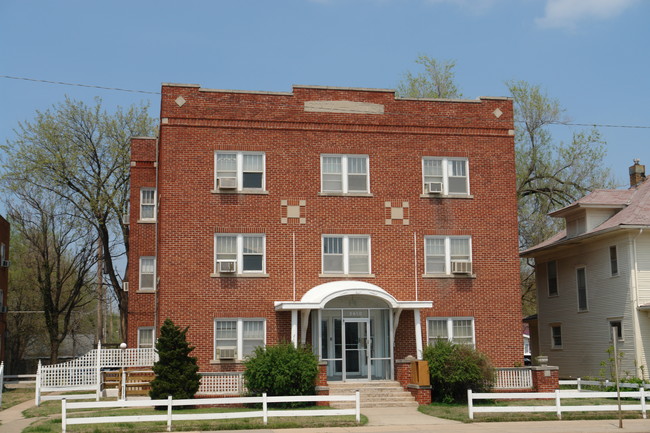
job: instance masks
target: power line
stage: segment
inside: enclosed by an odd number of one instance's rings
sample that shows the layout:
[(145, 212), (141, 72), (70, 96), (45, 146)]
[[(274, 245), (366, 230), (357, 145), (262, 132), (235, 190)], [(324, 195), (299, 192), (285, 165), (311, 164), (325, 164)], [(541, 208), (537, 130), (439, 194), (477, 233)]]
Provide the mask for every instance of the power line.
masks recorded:
[[(137, 93), (160, 95), (160, 92), (155, 92), (139, 90), (118, 88), (84, 84), (63, 82), (12, 76), (0, 75), (1, 78), (20, 80), (28, 81), (51, 84), (73, 86), (80, 87), (93, 88), (105, 90), (119, 91)], [(621, 125), (609, 124), (587, 123), (552, 122), (548, 123), (553, 125), (570, 126), (592, 127), (611, 128), (634, 129), (650, 129), (650, 126), (640, 125)], [(411, 113), (407, 113), (391, 112), (391, 114), (395, 114), (414, 115)], [(453, 116), (437, 116), (439, 117), (458, 118)], [(515, 120), (515, 123), (522, 123), (524, 122)]]
[(80, 87), (93, 88), (107, 90), (119, 91), (136, 93), (153, 94), (160, 95), (160, 92), (155, 92), (139, 90), (128, 89), (91, 85), (76, 83), (71, 83), (30, 78), (22, 77), (9, 76), (5, 75), (0, 75), (0, 78), (4, 78), (11, 79), (28, 81), (52, 84), (72, 86)]

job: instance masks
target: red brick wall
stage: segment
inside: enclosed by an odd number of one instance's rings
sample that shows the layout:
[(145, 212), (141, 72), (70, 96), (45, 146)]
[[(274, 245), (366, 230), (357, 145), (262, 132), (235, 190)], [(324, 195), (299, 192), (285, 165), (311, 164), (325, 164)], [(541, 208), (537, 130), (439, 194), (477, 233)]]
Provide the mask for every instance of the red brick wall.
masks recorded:
[[(290, 312), (274, 312), (273, 301), (293, 301), (292, 236), (296, 238), (296, 300), (314, 286), (337, 279), (321, 277), (321, 234), (339, 233), (371, 235), (371, 278), (354, 278), (380, 286), (399, 300), (433, 301), (433, 309), (420, 311), (424, 338), (426, 341), (426, 317), (474, 316), (478, 350), (486, 352), (497, 366), (512, 366), (522, 355), (514, 154), (512, 100), (488, 99), (468, 102), (395, 100), (393, 92), (296, 87), (292, 94), (212, 92), (193, 87), (163, 86), (159, 154), (159, 225), (158, 229), (159, 325), (168, 316), (181, 326), (190, 326), (188, 336), (203, 372), (218, 369), (208, 363), (213, 357), (213, 319), (220, 317), (266, 317), (267, 344), (290, 339)], [(137, 293), (137, 256), (154, 253), (155, 225), (134, 222), (139, 204), (139, 188), (155, 182), (155, 168), (150, 164), (155, 141), (133, 140), (133, 154), (136, 165), (132, 169), (129, 346), (135, 346), (137, 327), (152, 325), (154, 295)], [(234, 233), (249, 232), (266, 233), (266, 278), (214, 278), (212, 274), (215, 230)], [(266, 194), (214, 194), (214, 154), (215, 150), (264, 151), (266, 156)], [(370, 191), (373, 197), (320, 196), (320, 155), (324, 153), (369, 154)], [(474, 278), (424, 278), (424, 235), (472, 235)], [(423, 156), (464, 157), (469, 159), (470, 199), (422, 198), (421, 160)], [(305, 100), (337, 100), (360, 101), (384, 105), (384, 115), (315, 113), (303, 111)], [(403, 311), (395, 338), (395, 359), (415, 354), (413, 312)], [(281, 200), (306, 199), (306, 224), (281, 224)], [(408, 201), (410, 225), (385, 225), (385, 201)], [(416, 237), (417, 271), (414, 271), (414, 232)], [(175, 101), (181, 95), (186, 102), (180, 108)], [(504, 114), (498, 119), (493, 113), (497, 108)]]

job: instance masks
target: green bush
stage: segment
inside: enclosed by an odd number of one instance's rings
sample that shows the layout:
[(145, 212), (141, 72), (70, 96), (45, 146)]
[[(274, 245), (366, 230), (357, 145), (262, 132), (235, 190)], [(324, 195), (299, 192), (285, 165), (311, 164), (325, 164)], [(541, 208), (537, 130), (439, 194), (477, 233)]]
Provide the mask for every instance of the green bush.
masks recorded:
[[(249, 394), (253, 396), (259, 396), (265, 393), (269, 396), (284, 396), (315, 395), (315, 384), (318, 374), (318, 359), (308, 347), (295, 347), (289, 343), (282, 343), (274, 346), (258, 347), (250, 358), (244, 362), (246, 369), (243, 374)], [(291, 407), (302, 406), (294, 403), (285, 405)]]
[(153, 370), (156, 375), (155, 379), (151, 382), (151, 389), (149, 394), (152, 399), (166, 399), (169, 394), (175, 399), (188, 399), (193, 398), (199, 387), (200, 377), (198, 373), (198, 366), (195, 358), (188, 355), (195, 348), (188, 345), (186, 339), (187, 327), (183, 331), (173, 323), (170, 319), (166, 319), (160, 330), (160, 335), (155, 346), (160, 359), (153, 365)]
[(433, 345), (427, 346), (423, 351), (423, 359), (428, 362), (432, 388), (432, 400), (445, 403), (456, 403), (467, 402), (467, 390), (471, 389), (476, 392), (485, 392), (490, 390), (494, 381), (494, 369), (486, 356), (468, 345), (457, 345), (445, 340), (440, 340)]

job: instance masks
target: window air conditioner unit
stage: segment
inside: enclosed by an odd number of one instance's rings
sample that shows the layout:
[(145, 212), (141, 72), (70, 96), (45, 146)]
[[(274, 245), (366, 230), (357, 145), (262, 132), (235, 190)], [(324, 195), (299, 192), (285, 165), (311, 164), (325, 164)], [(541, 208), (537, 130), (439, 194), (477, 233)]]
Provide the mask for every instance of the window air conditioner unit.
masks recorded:
[(222, 178), (218, 178), (218, 188), (221, 189), (236, 189), (237, 187), (237, 178), (235, 177), (220, 177)]
[(472, 263), (470, 262), (458, 261), (452, 261), (451, 264), (451, 270), (453, 274), (471, 274), (472, 272)]
[(123, 281), (122, 284), (122, 288), (124, 292), (128, 292), (129, 290), (129, 282), (127, 281)]
[(3, 267), (8, 268), (10, 265), (10, 261), (8, 260), (2, 260), (0, 263), (0, 267)]
[(442, 194), (443, 192), (443, 186), (442, 182), (427, 182), (426, 185), (426, 189), (429, 194)]
[(218, 260), (217, 262), (218, 272), (221, 273), (235, 273), (236, 271), (236, 260)]
[(221, 360), (230, 359), (235, 359), (236, 357), (236, 348), (234, 347), (222, 347), (217, 349), (217, 359)]

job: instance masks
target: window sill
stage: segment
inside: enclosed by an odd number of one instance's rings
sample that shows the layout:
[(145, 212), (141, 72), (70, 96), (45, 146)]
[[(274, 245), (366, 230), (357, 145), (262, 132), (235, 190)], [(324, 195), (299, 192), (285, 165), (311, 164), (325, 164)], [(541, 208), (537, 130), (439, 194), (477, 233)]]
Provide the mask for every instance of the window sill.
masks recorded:
[(157, 221), (154, 219), (140, 219), (136, 221), (138, 222), (136, 223), (143, 224), (155, 224)]
[(156, 292), (155, 290), (151, 289), (147, 289), (143, 290), (138, 290), (134, 292), (139, 294), (141, 293), (144, 294), (155, 294)]
[(370, 193), (352, 193), (330, 192), (320, 192), (319, 191), (318, 196), (322, 196), (341, 197), (374, 197), (374, 195)]
[(211, 273), (209, 277), (216, 278), (268, 278), (270, 274), (264, 273), (246, 273), (242, 274), (236, 273)]
[(422, 278), (441, 279), (474, 279), (476, 278), (476, 274), (424, 274), (423, 273)]
[(269, 195), (269, 192), (266, 190), (258, 190), (248, 189), (240, 190), (232, 189), (222, 190), (216, 189), (218, 190), (211, 190), (212, 195), (213, 194), (234, 194), (257, 195)]
[(474, 197), (473, 195), (469, 194), (451, 194), (447, 195), (437, 194), (422, 194), (421, 193), (420, 198), (429, 198), (433, 199), (435, 198), (456, 199), (473, 199)]
[(242, 362), (241, 360), (233, 359), (231, 360), (211, 360), (210, 359), (209, 364), (213, 365), (228, 364), (237, 364)]
[(336, 273), (332, 274), (319, 274), (320, 279), (321, 278), (375, 278), (375, 274), (341, 274)]

